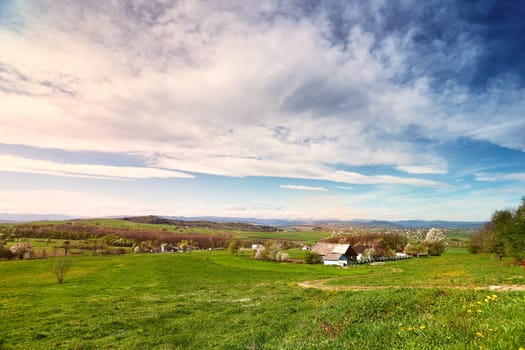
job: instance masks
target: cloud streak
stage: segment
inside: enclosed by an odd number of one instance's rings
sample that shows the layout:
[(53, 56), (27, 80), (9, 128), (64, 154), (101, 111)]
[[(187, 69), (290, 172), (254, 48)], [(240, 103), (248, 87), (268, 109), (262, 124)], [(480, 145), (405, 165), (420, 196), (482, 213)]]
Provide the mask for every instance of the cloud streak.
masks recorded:
[(297, 190), (306, 191), (328, 191), (326, 188), (322, 187), (318, 187), (299, 185), (281, 185), (278, 187), (285, 189)]
[(58, 176), (106, 179), (113, 180), (133, 180), (153, 178), (193, 178), (193, 175), (175, 171), (156, 168), (121, 166), (122, 167), (105, 165), (87, 164), (69, 164), (21, 157), (8, 155), (0, 155), (0, 164), (2, 164), (0, 171), (4, 171), (21, 173), (44, 174)]

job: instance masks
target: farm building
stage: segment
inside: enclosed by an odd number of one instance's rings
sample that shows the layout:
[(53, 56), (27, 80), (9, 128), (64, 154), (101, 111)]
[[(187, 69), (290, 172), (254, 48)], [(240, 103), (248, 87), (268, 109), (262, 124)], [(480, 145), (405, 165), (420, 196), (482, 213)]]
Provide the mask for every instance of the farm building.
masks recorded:
[(352, 261), (356, 261), (357, 254), (349, 244), (344, 244), (326, 243), (318, 242), (312, 247), (312, 251), (320, 255), (323, 259), (324, 265), (329, 265), (346, 266)]

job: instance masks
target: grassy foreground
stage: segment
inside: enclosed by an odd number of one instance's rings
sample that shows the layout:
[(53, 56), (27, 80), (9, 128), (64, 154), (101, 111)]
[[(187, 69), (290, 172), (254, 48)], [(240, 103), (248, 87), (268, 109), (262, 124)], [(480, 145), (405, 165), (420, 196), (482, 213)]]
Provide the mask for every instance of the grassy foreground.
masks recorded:
[[(224, 252), (194, 252), (190, 254), (136, 255), (73, 258), (71, 270), (64, 284), (57, 284), (52, 272), (53, 259), (0, 262), (0, 348), (7, 349), (261, 349), (341, 349), (351, 347), (362, 349), (519, 349), (525, 346), (525, 291), (491, 292), (474, 288), (494, 284), (525, 285), (525, 274), (522, 267), (502, 263), (487, 255), (473, 255), (457, 250), (440, 257), (386, 263), (382, 266), (360, 266), (347, 269), (257, 261), (244, 257), (233, 257)], [(362, 291), (334, 291), (298, 287), (299, 282), (325, 279), (328, 286), (385, 286), (381, 288)], [(391, 288), (387, 286), (403, 286), (416, 288)]]

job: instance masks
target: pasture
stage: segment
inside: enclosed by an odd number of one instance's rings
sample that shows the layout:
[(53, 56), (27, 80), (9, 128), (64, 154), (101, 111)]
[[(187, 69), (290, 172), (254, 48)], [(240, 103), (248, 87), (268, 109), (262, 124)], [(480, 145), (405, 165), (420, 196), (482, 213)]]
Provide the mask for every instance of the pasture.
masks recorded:
[[(522, 266), (512, 266), (508, 260), (501, 262), (488, 255), (471, 255), (457, 248), (440, 257), (388, 262), (379, 266), (362, 265), (345, 269), (324, 266), (258, 261), (245, 256), (232, 256), (224, 251), (196, 251), (192, 253), (73, 257), (71, 268), (63, 284), (58, 284), (52, 273), (53, 259), (0, 262), (0, 349), (341, 349), (351, 347), (363, 349), (518, 349), (525, 346), (525, 291), (491, 291), (479, 288), (491, 285), (512, 285), (516, 290), (525, 286), (525, 274)], [(300, 282), (312, 288), (301, 287)]]

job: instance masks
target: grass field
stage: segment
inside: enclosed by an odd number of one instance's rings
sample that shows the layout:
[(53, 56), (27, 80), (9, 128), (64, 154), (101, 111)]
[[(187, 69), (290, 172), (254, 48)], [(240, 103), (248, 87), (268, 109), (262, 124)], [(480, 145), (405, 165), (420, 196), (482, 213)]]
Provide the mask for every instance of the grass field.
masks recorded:
[[(341, 349), (351, 347), (362, 349), (518, 349), (525, 346), (525, 291), (494, 292), (475, 288), (493, 284), (525, 286), (525, 274), (522, 267), (499, 261), (487, 255), (470, 255), (462, 250), (453, 250), (443, 256), (392, 262), (379, 266), (362, 265), (345, 269), (329, 267), (259, 261), (244, 257), (234, 257), (225, 252), (197, 252), (182, 254), (154, 254), (72, 258), (71, 269), (64, 284), (58, 284), (52, 273), (53, 259), (0, 262), (0, 348), (5, 349), (270, 349)], [(329, 290), (299, 287), (298, 282), (316, 281)], [(369, 290), (334, 290), (353, 286), (375, 286)]]
[[(84, 225), (90, 227), (99, 227), (116, 228), (138, 230), (150, 230), (171, 232), (178, 233), (197, 233), (207, 235), (227, 235), (237, 239), (255, 240), (274, 239), (278, 239), (298, 241), (303, 241), (309, 243), (313, 243), (321, 239), (326, 238), (330, 235), (329, 232), (320, 231), (304, 230), (266, 232), (231, 230), (224, 230), (204, 228), (182, 228), (171, 225), (163, 224), (150, 224), (140, 223), (119, 219), (98, 219), (86, 219), (55, 221), (48, 221), (32, 222), (31, 224), (38, 226), (63, 225), (69, 223), (74, 223), (77, 225)], [(3, 224), (2, 226), (9, 228), (16, 226), (15, 224)]]

